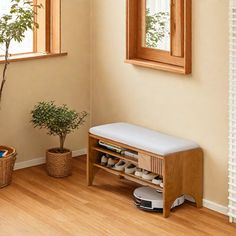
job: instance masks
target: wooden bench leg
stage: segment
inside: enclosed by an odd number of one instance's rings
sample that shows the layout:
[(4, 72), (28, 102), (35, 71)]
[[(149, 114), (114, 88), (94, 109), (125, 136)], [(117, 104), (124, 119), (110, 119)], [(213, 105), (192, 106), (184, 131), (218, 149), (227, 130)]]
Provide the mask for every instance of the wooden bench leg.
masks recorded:
[(197, 209), (198, 208), (202, 208), (203, 204), (203, 199), (202, 201), (203, 198), (201, 194), (193, 193), (187, 193), (187, 195), (190, 195), (195, 201)]
[(203, 202), (201, 197), (200, 199), (196, 199), (196, 204), (197, 208), (202, 208), (203, 206)]
[(166, 219), (167, 218), (171, 215), (170, 214), (172, 203), (166, 202), (164, 202), (163, 211), (163, 215)]
[(90, 161), (88, 156), (87, 159), (88, 157), (87, 162), (87, 185), (90, 186), (93, 184), (94, 176), (94, 171), (93, 162), (92, 164), (91, 159)]
[(99, 156), (98, 152), (94, 151), (93, 148), (93, 147), (97, 145), (97, 139), (95, 139), (91, 137), (89, 137), (89, 144), (87, 160), (87, 185), (90, 186), (93, 184), (94, 177), (96, 173), (95, 167), (94, 166), (94, 162), (95, 164)]

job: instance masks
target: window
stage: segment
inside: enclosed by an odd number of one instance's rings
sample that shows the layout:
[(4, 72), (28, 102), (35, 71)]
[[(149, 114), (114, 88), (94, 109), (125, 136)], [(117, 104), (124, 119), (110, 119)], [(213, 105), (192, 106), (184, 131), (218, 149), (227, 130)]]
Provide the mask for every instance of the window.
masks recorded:
[[(61, 53), (61, 37), (60, 26), (61, 22), (60, 17), (60, 0), (33, 0), (33, 3), (38, 5), (42, 4), (43, 8), (34, 10), (37, 11), (37, 15), (35, 21), (39, 24), (39, 28), (34, 30), (35, 31), (29, 30), (25, 33), (25, 39), (20, 43), (13, 41), (10, 46), (10, 50), (9, 51), (11, 55), (20, 56), (25, 57), (21, 54), (29, 55), (27, 54), (34, 54), (38, 56), (40, 55), (59, 54)], [(9, 14), (11, 4), (11, 0), (1, 0), (0, 9), (0, 18), (4, 14)], [(0, 55), (3, 53), (0, 47)]]
[(191, 0), (127, 0), (127, 49), (126, 62), (137, 65), (168, 71), (185, 74), (191, 73)]
[[(25, 37), (25, 38), (22, 43), (18, 43), (14, 41), (11, 43), (10, 48), (9, 50), (10, 54), (15, 54), (29, 52), (33, 52), (33, 32), (30, 30), (26, 32)], [(9, 13), (9, 11), (11, 4), (11, 0), (1, 0), (0, 9), (0, 17), (4, 15)], [(0, 52), (1, 55), (3, 53), (1, 52)]]

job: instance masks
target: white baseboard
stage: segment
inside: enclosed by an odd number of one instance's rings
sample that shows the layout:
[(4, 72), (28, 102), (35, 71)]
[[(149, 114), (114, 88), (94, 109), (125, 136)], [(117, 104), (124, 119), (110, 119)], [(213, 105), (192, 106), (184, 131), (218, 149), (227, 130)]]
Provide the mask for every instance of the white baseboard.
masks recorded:
[[(214, 202), (210, 201), (206, 199), (203, 199), (203, 205), (204, 207), (220, 213), (226, 215), (228, 215), (228, 209), (227, 207)], [(191, 196), (187, 195), (185, 195), (185, 199), (191, 202), (195, 202), (195, 201)]]
[(214, 202), (210, 201), (206, 199), (203, 199), (203, 206), (207, 208), (220, 213), (228, 216), (228, 209), (227, 207)]
[(83, 156), (81, 155), (86, 155), (87, 154), (87, 150), (88, 149), (84, 148), (83, 149), (72, 151), (72, 156), (74, 157)]
[(26, 168), (34, 166), (40, 165), (45, 163), (45, 157), (40, 157), (42, 158), (38, 158), (26, 161), (15, 163), (14, 170), (17, 170)]
[[(45, 157), (39, 157), (41, 158), (37, 158), (30, 160), (16, 163), (14, 169), (15, 170), (23, 169), (26, 168), (35, 166), (40, 165), (45, 163)], [(72, 151), (72, 156), (74, 157), (81, 156), (87, 154), (87, 152), (86, 148), (83, 148), (83, 149)]]
[[(26, 161), (16, 163), (15, 166), (14, 170), (17, 170), (26, 168), (43, 164), (45, 163), (45, 157), (40, 157), (42, 158), (38, 158)], [(207, 208), (225, 215), (228, 215), (228, 208), (224, 206), (214, 202), (210, 201), (206, 199), (203, 199), (203, 206)], [(81, 156), (87, 154), (87, 150), (88, 149), (85, 148), (71, 152), (73, 157)], [(185, 196), (186, 199), (192, 202), (194, 202), (194, 199), (189, 196)]]

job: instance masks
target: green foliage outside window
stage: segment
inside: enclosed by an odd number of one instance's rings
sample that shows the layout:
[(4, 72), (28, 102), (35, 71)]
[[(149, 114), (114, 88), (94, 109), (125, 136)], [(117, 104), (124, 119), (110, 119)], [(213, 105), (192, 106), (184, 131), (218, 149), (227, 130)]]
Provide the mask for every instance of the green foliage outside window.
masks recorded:
[(158, 46), (158, 43), (161, 42), (166, 35), (169, 34), (169, 29), (168, 25), (170, 21), (169, 16), (169, 12), (160, 12), (153, 14), (150, 13), (150, 9), (148, 8), (147, 7), (146, 14), (146, 47), (155, 48), (159, 47)]

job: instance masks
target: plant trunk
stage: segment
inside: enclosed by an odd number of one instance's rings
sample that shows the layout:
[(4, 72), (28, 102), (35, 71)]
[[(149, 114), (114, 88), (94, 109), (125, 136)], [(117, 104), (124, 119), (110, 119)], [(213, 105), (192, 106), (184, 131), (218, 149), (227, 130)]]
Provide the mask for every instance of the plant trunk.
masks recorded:
[(6, 74), (9, 62), (8, 60), (9, 58), (9, 48), (10, 44), (8, 41), (6, 44), (5, 59), (4, 67), (2, 76), (2, 80), (0, 90), (0, 104), (2, 100), (2, 95), (4, 86), (6, 81)]
[(60, 152), (63, 152), (64, 150), (64, 145), (66, 137), (66, 135), (61, 135), (59, 136), (60, 140)]

